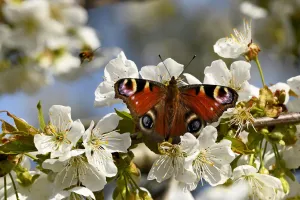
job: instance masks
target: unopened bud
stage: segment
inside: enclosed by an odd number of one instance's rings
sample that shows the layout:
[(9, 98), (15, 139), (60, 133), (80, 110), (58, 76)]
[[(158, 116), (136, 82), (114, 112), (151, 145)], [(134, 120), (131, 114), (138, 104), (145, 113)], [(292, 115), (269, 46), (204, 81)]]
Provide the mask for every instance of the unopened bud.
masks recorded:
[(289, 183), (287, 181), (284, 177), (281, 177), (279, 178), (282, 184), (283, 188), (283, 190), (286, 194), (289, 193), (290, 189)]
[(254, 43), (250, 43), (248, 46), (248, 50), (245, 54), (245, 56), (244, 54), (246, 60), (248, 61), (255, 60), (258, 55), (258, 54), (260, 51), (260, 49), (258, 45)]

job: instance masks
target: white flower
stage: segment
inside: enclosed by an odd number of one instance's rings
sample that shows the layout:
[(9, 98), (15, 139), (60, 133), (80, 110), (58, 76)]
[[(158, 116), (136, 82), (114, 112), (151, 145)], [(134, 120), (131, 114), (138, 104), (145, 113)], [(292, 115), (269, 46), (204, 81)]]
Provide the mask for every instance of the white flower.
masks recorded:
[(174, 175), (176, 180), (180, 181), (184, 183), (192, 183), (196, 180), (196, 176), (192, 170), (191, 166), (185, 165), (185, 158), (190, 155), (192, 155), (195, 151), (195, 146), (198, 146), (198, 141), (191, 133), (187, 133), (183, 136), (180, 136), (181, 140), (181, 144), (171, 144), (167, 142), (161, 143), (159, 147), (162, 153), (154, 163), (148, 175), (148, 180), (156, 179), (159, 183), (173, 176)]
[(83, 156), (84, 150), (82, 149), (77, 149), (70, 152), (69, 157), (67, 157), (61, 161), (56, 159), (49, 159), (45, 160), (42, 164), (43, 168), (52, 170), (53, 172), (57, 172), (54, 183), (56, 187), (55, 190), (60, 191), (71, 186), (76, 185), (79, 183), (87, 187), (92, 191), (98, 191), (103, 189), (106, 183), (106, 179), (102, 172), (101, 172), (88, 162), (85, 156)]
[(249, 195), (253, 199), (270, 199), (277, 200), (283, 199), (284, 195), (283, 188), (280, 180), (277, 178), (270, 175), (262, 174), (257, 173), (258, 170), (252, 166), (248, 165), (242, 165), (234, 169), (233, 174), (234, 186), (235, 184), (239, 184), (242, 182), (246, 182), (248, 185), (249, 191)]
[(234, 89), (238, 92), (239, 96), (239, 101), (246, 100), (250, 99), (253, 96), (258, 96), (259, 94), (259, 90), (253, 86), (250, 85), (248, 81), (250, 78), (250, 70), (251, 66), (250, 63), (243, 61), (236, 61), (232, 63), (229, 71), (224, 61), (220, 60), (217, 60), (212, 62), (211, 66), (206, 67), (204, 71), (205, 76), (204, 80), (204, 84), (206, 84), (221, 85), (230, 87)]
[(290, 88), (298, 97), (297, 99), (290, 101), (287, 104), (288, 110), (291, 112), (300, 112), (300, 81), (300, 74), (299, 76), (293, 77), (287, 80), (287, 84), (291, 87)]
[(37, 149), (40, 154), (45, 154), (51, 152), (51, 158), (59, 157), (62, 156), (70, 151), (84, 133), (84, 127), (80, 121), (81, 120), (72, 121), (71, 116), (71, 109), (72, 108), (58, 105), (54, 105), (49, 109), (50, 125), (46, 129), (48, 130), (47, 133), (37, 134), (34, 137), (34, 142)]
[(127, 150), (131, 144), (131, 139), (129, 133), (125, 133), (121, 134), (113, 130), (117, 128), (120, 119), (114, 112), (105, 116), (99, 121), (94, 128), (94, 123), (92, 120), (90, 127), (86, 131), (83, 137), (83, 144), (85, 148), (86, 155), (89, 163), (97, 169), (101, 171), (101, 173), (108, 177), (114, 177), (117, 173), (117, 168), (114, 163), (111, 153), (116, 152), (127, 152)]
[(56, 194), (51, 197), (50, 196), (50, 200), (58, 200), (65, 199), (69, 197), (71, 199), (78, 199), (76, 198), (82, 199), (79, 197), (83, 196), (87, 198), (88, 199), (93, 198), (91, 199), (95, 199), (95, 197), (92, 191), (85, 187), (74, 187), (68, 190), (64, 190)]
[(174, 60), (170, 58), (169, 58), (161, 62), (156, 66), (145, 66), (141, 68), (140, 74), (143, 79), (151, 80), (163, 83), (165, 83), (171, 80), (172, 75), (173, 76), (177, 79), (179, 75), (183, 72), (184, 67), (183, 65), (178, 63)]
[(244, 54), (248, 52), (249, 48), (249, 46), (248, 45), (252, 43), (251, 38), (251, 24), (245, 21), (244, 24), (244, 32), (242, 33), (238, 31), (235, 29), (233, 30), (235, 35), (231, 35), (231, 38), (222, 38), (218, 40), (214, 46), (214, 51), (220, 56), (224, 58), (238, 58), (239, 56)]
[(134, 62), (127, 60), (126, 56), (125, 56), (124, 52), (121, 52), (116, 59), (111, 60), (105, 67), (104, 72), (104, 81), (100, 83), (95, 92), (95, 100), (94, 105), (97, 106), (104, 106), (122, 102), (120, 99), (115, 99), (115, 96), (114, 85), (116, 81), (122, 78), (137, 78), (139, 77), (138, 72), (138, 70)]
[(265, 18), (267, 15), (267, 11), (264, 9), (260, 7), (259, 7), (252, 3), (248, 1), (243, 1), (240, 5), (240, 11), (244, 14), (254, 19), (256, 19)]
[(192, 165), (193, 170), (197, 176), (197, 180), (192, 184), (184, 185), (186, 184), (181, 185), (186, 189), (190, 190), (194, 190), (200, 180), (203, 185), (203, 179), (213, 186), (217, 185), (222, 184), (227, 181), (227, 179), (231, 177), (231, 172), (232, 174), (230, 163), (235, 159), (235, 155), (231, 149), (231, 141), (225, 139), (216, 144), (217, 135), (217, 131), (215, 127), (211, 126), (206, 126), (200, 134), (198, 138), (198, 143), (195, 145), (196, 151), (192, 156), (186, 158), (186, 165), (188, 166)]

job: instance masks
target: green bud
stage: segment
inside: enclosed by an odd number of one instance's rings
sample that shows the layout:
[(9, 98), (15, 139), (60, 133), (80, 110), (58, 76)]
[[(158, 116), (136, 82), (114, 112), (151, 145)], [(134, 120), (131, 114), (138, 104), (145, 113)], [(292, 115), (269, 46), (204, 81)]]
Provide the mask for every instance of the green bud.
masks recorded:
[(267, 169), (263, 166), (262, 168), (261, 166), (261, 169), (259, 171), (260, 174), (264, 174), (269, 175), (269, 170)]
[(282, 140), (282, 139), (284, 136), (281, 132), (277, 131), (273, 131), (275, 132), (272, 131), (271, 133), (268, 134), (268, 136), (270, 140), (278, 142), (278, 141)]
[(267, 135), (269, 134), (269, 130), (267, 128), (263, 128), (263, 130), (262, 128), (260, 132), (262, 133), (260, 134)]
[(282, 176), (282, 177), (279, 178), (282, 184), (283, 188), (283, 190), (286, 194), (289, 193), (290, 189), (289, 183), (288, 183), (286, 179)]

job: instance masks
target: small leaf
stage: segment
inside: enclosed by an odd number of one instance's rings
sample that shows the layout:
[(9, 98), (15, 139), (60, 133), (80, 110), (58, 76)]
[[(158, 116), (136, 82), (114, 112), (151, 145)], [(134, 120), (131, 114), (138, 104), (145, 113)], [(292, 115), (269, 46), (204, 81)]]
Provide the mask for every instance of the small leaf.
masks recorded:
[(116, 108), (115, 110), (116, 114), (120, 117), (124, 119), (133, 120), (132, 116), (127, 112), (125, 111), (118, 111)]
[(16, 162), (15, 164), (14, 159), (9, 158), (16, 155), (8, 155), (0, 154), (0, 177), (2, 177), (9, 173), (16, 165)]
[(45, 122), (42, 108), (41, 101), (39, 101), (37, 105), (38, 113), (38, 118), (41, 130), (44, 130), (45, 126)]
[(7, 133), (9, 133), (17, 131), (17, 129), (12, 125), (5, 121), (1, 119), (0, 120), (2, 123), (2, 132)]
[(233, 138), (228, 136), (226, 136), (223, 138), (230, 140), (232, 142), (231, 147), (234, 152), (241, 154), (250, 154), (254, 153), (251, 149), (250, 151), (246, 144), (244, 144), (241, 140), (237, 138)]
[(33, 141), (33, 136), (22, 136), (18, 135), (14, 137), (9, 139), (9, 141), (5, 143), (6, 144), (0, 146), (0, 153), (7, 154), (19, 154), (28, 152), (37, 151)]

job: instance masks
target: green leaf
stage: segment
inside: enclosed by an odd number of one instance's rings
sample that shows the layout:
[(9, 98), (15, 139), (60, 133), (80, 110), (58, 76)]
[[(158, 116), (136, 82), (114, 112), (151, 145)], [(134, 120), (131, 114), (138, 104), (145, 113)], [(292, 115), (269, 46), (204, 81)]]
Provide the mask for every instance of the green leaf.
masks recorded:
[(237, 166), (238, 161), (241, 157), (243, 154), (238, 155), (230, 164), (232, 169), (232, 170), (236, 168)]
[(42, 108), (41, 101), (39, 101), (37, 105), (38, 113), (38, 118), (41, 130), (44, 130), (45, 126), (45, 122)]
[(8, 155), (0, 154), (0, 177), (2, 177), (9, 173), (15, 166), (17, 164), (13, 161), (14, 160), (9, 158), (10, 155)]
[(125, 111), (118, 111), (116, 108), (115, 110), (116, 114), (120, 117), (124, 119), (133, 120), (132, 116), (127, 112)]
[(34, 136), (19, 136), (19, 135), (14, 138), (11, 138), (10, 141), (9, 141), (3, 145), (0, 146), (0, 153), (7, 154), (19, 154), (28, 152), (37, 151), (37, 150), (34, 144), (33, 137)]
[(255, 153), (251, 150), (249, 150), (248, 146), (241, 141), (241, 140), (237, 138), (233, 138), (228, 136), (226, 136), (223, 138), (230, 140), (232, 142), (231, 147), (234, 152), (241, 154), (250, 154)]

